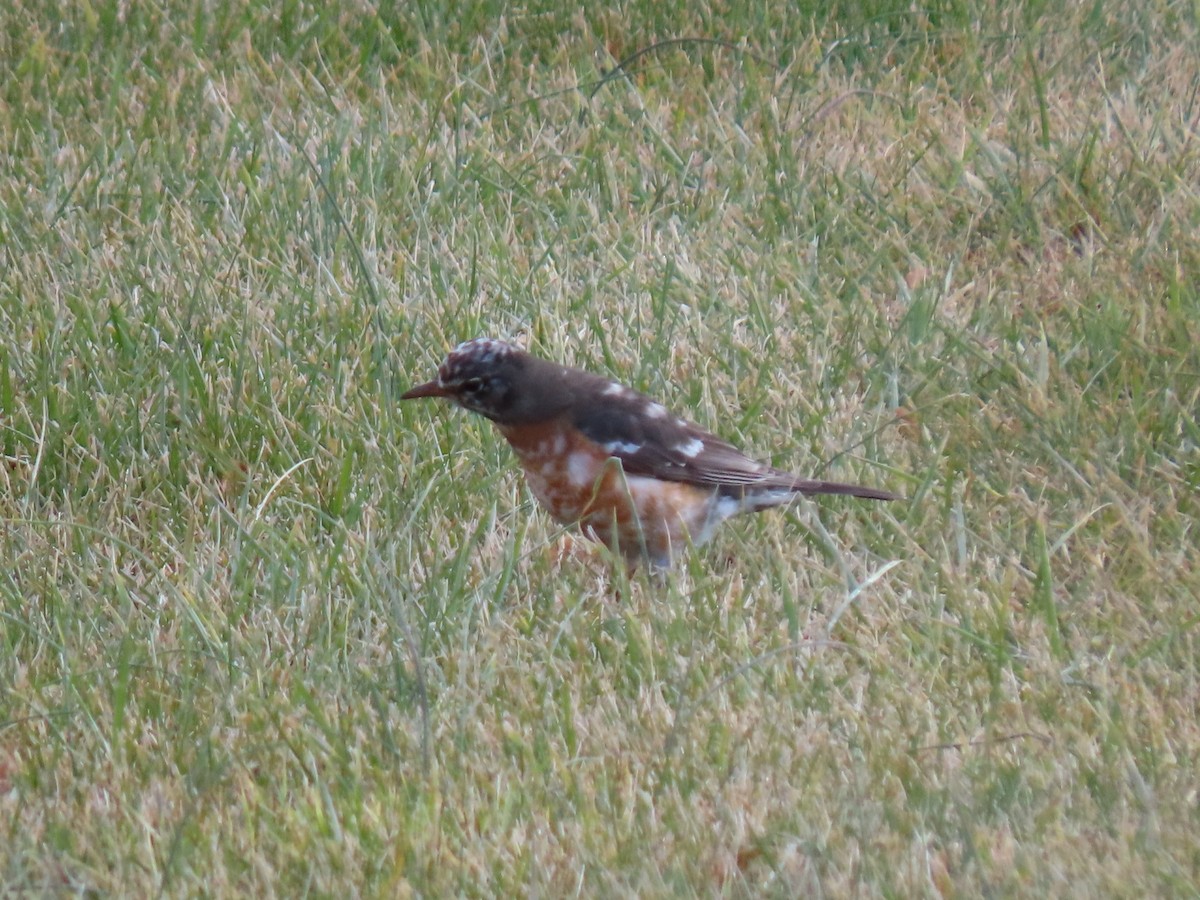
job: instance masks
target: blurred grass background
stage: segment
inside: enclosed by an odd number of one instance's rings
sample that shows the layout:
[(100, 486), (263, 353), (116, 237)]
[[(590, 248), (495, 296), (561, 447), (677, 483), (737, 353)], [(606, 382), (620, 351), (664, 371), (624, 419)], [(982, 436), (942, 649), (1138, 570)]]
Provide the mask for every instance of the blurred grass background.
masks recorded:
[[(1200, 475), (1198, 51), (1195, 4), (781, 3), (626, 3), (583, 12), (551, 4), (80, 3), (9, 2), (0, 16), (0, 893), (23, 895), (581, 894), (1194, 896), (1199, 873), (1196, 493)], [(889, 507), (829, 499), (731, 523), (665, 584), (618, 584), (594, 552), (560, 550), (559, 531), (530, 499), (504, 445), (481, 419), (395, 400), (461, 338), (517, 338), (542, 355), (619, 377), (783, 468), (896, 489), (909, 499)]]

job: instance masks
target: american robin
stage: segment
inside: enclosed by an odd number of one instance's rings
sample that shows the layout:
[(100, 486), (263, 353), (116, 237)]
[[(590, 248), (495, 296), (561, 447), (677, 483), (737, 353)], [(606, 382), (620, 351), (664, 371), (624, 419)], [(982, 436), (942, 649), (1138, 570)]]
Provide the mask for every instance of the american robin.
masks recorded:
[(897, 499), (887, 491), (835, 482), (803, 479), (751, 459), (729, 443), (672, 414), (664, 406), (608, 378), (549, 362), (501, 340), (483, 338), (463, 342), (448, 354), (435, 379), (406, 391), (400, 400), (442, 396), (491, 420), (516, 452), (532, 493), (558, 522), (578, 525), (585, 535), (622, 555), (632, 569), (642, 560), (661, 570), (686, 544), (701, 545), (720, 522), (732, 516), (785, 504), (797, 494), (840, 494), (879, 500)]

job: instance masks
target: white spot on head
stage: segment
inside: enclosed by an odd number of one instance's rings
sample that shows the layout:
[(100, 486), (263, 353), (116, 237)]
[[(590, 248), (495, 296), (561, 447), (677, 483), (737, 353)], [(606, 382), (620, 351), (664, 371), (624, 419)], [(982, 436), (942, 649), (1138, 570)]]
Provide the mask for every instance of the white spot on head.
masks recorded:
[(492, 338), (477, 338), (460, 343), (448, 355), (439, 370), (439, 381), (444, 384), (452, 381), (457, 369), (468, 363), (479, 366), (487, 367), (499, 360), (519, 352), (519, 348), (504, 341)]
[(698, 455), (705, 449), (705, 445), (703, 441), (697, 438), (692, 438), (688, 441), (677, 445), (673, 448), (680, 454), (690, 459), (694, 458)]
[(480, 359), (490, 359), (509, 354), (518, 349), (510, 343), (494, 338), (476, 338), (461, 343), (454, 348), (450, 355), (468, 354)]
[(662, 404), (655, 402), (650, 402), (645, 407), (644, 412), (647, 417), (654, 419), (660, 419), (666, 417), (668, 413), (667, 409)]
[(602, 444), (602, 448), (611, 456), (623, 455), (632, 455), (642, 449), (642, 445), (635, 443), (620, 441), (613, 441)]

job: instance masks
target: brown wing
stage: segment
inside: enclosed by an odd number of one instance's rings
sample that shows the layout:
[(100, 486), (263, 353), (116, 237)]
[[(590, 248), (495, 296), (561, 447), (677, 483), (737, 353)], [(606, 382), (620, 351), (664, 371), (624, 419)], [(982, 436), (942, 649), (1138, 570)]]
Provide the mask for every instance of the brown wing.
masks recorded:
[(621, 461), (624, 469), (629, 474), (713, 486), (757, 484), (773, 473), (770, 468), (747, 457), (734, 447), (711, 434), (670, 414), (663, 407), (632, 391), (627, 390), (600, 398), (598, 402), (578, 407), (572, 423), (583, 433)]
[(805, 480), (751, 459), (731, 444), (667, 412), (664, 407), (633, 391), (612, 384), (595, 403), (578, 405), (572, 423), (585, 435), (622, 463), (624, 471), (629, 474), (719, 488), (724, 492), (742, 494), (747, 489), (842, 494), (881, 500), (895, 499), (894, 495), (884, 491), (835, 482)]

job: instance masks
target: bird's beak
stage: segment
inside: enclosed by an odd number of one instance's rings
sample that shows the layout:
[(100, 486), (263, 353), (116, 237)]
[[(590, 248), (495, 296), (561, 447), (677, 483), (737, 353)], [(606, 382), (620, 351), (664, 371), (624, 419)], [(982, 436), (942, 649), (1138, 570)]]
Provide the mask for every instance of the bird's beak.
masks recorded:
[(413, 387), (400, 396), (399, 400), (405, 400), (430, 397), (446, 397), (450, 396), (452, 392), (441, 384), (436, 379), (429, 382)]

